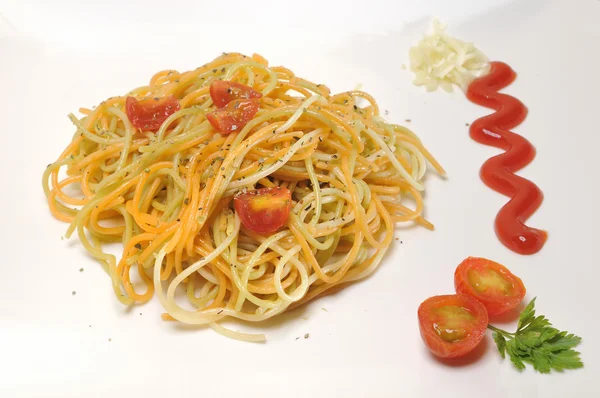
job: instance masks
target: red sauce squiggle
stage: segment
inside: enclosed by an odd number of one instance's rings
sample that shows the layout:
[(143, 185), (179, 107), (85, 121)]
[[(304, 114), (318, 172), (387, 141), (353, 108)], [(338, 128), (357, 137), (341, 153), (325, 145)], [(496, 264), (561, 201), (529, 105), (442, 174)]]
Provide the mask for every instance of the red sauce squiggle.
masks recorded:
[(501, 242), (510, 249), (521, 254), (532, 254), (538, 252), (543, 246), (547, 238), (547, 232), (529, 227), (523, 223), (539, 208), (543, 199), (542, 191), (532, 182), (514, 174), (532, 161), (535, 156), (535, 149), (531, 143), (521, 136), (510, 131), (524, 120), (527, 114), (527, 108), (517, 99), (508, 95), (497, 92), (512, 83), (516, 77), (516, 73), (507, 64), (500, 62), (492, 62), (490, 73), (472, 82), (467, 91), (467, 98), (474, 103), (496, 110), (497, 112), (477, 120), (470, 126), (470, 136), (479, 143), (504, 149), (506, 152), (491, 158), (483, 164), (480, 175), (485, 184), (496, 191), (511, 198), (508, 203), (501, 208), (495, 219), (495, 231)]

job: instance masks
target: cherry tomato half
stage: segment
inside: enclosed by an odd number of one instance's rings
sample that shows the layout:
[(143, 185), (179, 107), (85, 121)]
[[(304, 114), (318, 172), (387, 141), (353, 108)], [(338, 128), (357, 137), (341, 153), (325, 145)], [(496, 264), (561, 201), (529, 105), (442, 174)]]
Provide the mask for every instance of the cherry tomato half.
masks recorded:
[(155, 132), (159, 130), (163, 122), (172, 114), (180, 109), (180, 105), (177, 99), (172, 96), (161, 99), (148, 99), (139, 101), (133, 97), (127, 97), (126, 102), (126, 113), (132, 125), (144, 131), (151, 131)]
[(430, 297), (419, 306), (418, 315), (421, 336), (426, 345), (435, 356), (442, 358), (454, 358), (462, 356), (473, 350), (481, 341), (485, 333), (488, 323), (488, 317), (485, 307), (471, 296), (459, 294), (455, 295), (445, 295)]
[(229, 134), (229, 133), (241, 130), (257, 113), (260, 106), (260, 100), (255, 98), (253, 99), (246, 99), (234, 100), (228, 103), (224, 108), (211, 112), (206, 115), (212, 126), (222, 134)]
[(234, 207), (238, 216), (245, 227), (259, 234), (270, 234), (276, 231), (285, 224), (289, 216), (292, 202), (291, 197), (291, 192), (286, 188), (277, 187), (273, 188), (263, 188), (239, 194), (234, 198)]
[(258, 98), (262, 97), (262, 93), (255, 90), (251, 87), (240, 83), (220, 80), (214, 80), (210, 86), (210, 95), (213, 102), (219, 109), (225, 106), (230, 102), (237, 99), (245, 99)]
[(486, 308), (489, 316), (497, 316), (517, 307), (525, 295), (526, 290), (521, 279), (510, 272), (506, 267), (493, 261), (484, 258), (470, 257), (462, 262), (457, 268), (454, 275), (455, 288), (457, 293), (470, 295), (482, 303)]

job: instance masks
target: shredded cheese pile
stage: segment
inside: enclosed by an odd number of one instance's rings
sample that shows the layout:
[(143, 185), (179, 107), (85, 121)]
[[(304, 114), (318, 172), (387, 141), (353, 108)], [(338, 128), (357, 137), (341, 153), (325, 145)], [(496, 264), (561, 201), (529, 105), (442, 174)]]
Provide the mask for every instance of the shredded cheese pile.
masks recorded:
[(465, 91), (472, 80), (488, 72), (489, 68), (488, 58), (471, 43), (465, 42), (449, 36), (445, 33), (446, 27), (437, 20), (433, 20), (433, 33), (426, 36), (415, 46), (410, 48), (409, 54), (410, 68), (415, 74), (414, 84), (418, 86), (425, 86), (428, 91), (434, 91), (439, 87), (448, 92), (453, 92), (453, 84)]

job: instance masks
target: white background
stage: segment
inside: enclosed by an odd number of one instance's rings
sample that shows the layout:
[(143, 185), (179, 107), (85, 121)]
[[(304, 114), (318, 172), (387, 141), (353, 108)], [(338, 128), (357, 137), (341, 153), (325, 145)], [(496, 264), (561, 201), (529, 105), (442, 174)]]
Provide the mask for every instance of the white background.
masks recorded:
[[(600, 1), (414, 1), (149, 1), (26, 1), (0, 0), (0, 122), (3, 226), (1, 230), (0, 293), (0, 397), (106, 397), (110, 396), (179, 397), (197, 396), (276, 397), (595, 397), (600, 391), (596, 378), (600, 373), (597, 312), (599, 215), (597, 164), (600, 141), (598, 128), (600, 68)], [(267, 344), (247, 344), (224, 338), (209, 330), (162, 322), (157, 301), (127, 310), (114, 299), (108, 278), (75, 239), (61, 240), (67, 226), (50, 216), (41, 187), (41, 173), (69, 142), (73, 129), (65, 114), (146, 83), (154, 72), (167, 68), (185, 70), (204, 64), (224, 51), (259, 52), (274, 64), (287, 66), (299, 75), (341, 91), (360, 85), (376, 97), (391, 120), (409, 124), (448, 171), (446, 181), (431, 173), (426, 183), (426, 217), (437, 225), (435, 233), (416, 228), (397, 228), (400, 239), (371, 278), (262, 325), (234, 324), (234, 328), (267, 333)], [(472, 142), (464, 124), (490, 111), (469, 103), (461, 93), (427, 93), (411, 84), (411, 73), (402, 70), (409, 46), (417, 41), (434, 14), (450, 24), (450, 34), (475, 42), (490, 58), (508, 62), (520, 75), (508, 91), (529, 106), (529, 118), (516, 130), (535, 143), (539, 155), (521, 174), (537, 183), (546, 194), (542, 207), (528, 222), (549, 232), (549, 239), (541, 253), (522, 257), (505, 249), (494, 236), (492, 219), (507, 199), (486, 188), (477, 175), (482, 162), (499, 151)], [(586, 369), (543, 376), (528, 370), (520, 374), (508, 362), (500, 359), (489, 334), (474, 356), (447, 364), (433, 358), (420, 341), (415, 310), (426, 297), (453, 292), (453, 270), (468, 255), (489, 257), (506, 265), (525, 281), (529, 299), (537, 295), (538, 309), (558, 327), (583, 336), (581, 350)]]

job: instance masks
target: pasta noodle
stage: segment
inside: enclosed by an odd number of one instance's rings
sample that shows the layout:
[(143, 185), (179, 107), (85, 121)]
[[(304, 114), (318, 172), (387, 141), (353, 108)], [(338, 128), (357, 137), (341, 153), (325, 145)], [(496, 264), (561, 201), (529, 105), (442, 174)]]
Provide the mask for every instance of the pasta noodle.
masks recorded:
[[(50, 210), (55, 217), (70, 224), (66, 236), (76, 233), (86, 250), (103, 265), (110, 276), (117, 299), (125, 305), (145, 303), (156, 294), (167, 313), (162, 317), (192, 324), (206, 324), (226, 336), (260, 342), (265, 336), (233, 332), (217, 324), (226, 317), (259, 322), (373, 273), (392, 242), (395, 222), (414, 222), (432, 230), (432, 225), (423, 218), (422, 182), (428, 162), (441, 174), (445, 172), (408, 128), (385, 122), (373, 97), (359, 90), (332, 95), (326, 86), (303, 80), (284, 67), (269, 67), (265, 58), (231, 53), (189, 72), (163, 71), (154, 75), (148, 86), (139, 87), (127, 95), (139, 99), (176, 97), (181, 108), (169, 116), (155, 132), (134, 128), (125, 110), (126, 96), (109, 98), (93, 109), (81, 109), (82, 119), (69, 115), (77, 130), (58, 160), (48, 166), (42, 179)], [(292, 193), (293, 205), (285, 226), (271, 235), (261, 235), (244, 227), (231, 204), (234, 194), (259, 187), (285, 187)], [(208, 87), (217, 79), (240, 82), (262, 92), (259, 113), (239, 131), (224, 136), (216, 132), (205, 116), (215, 108)], [(123, 242), (123, 253), (119, 259), (101, 250), (103, 242)], [(414, 211), (402, 203), (406, 197), (417, 203)]]

